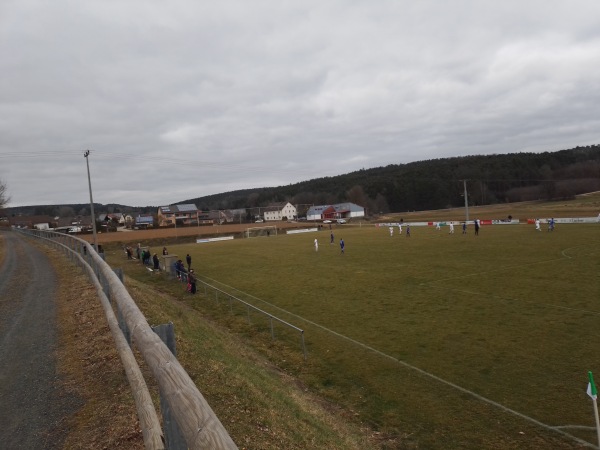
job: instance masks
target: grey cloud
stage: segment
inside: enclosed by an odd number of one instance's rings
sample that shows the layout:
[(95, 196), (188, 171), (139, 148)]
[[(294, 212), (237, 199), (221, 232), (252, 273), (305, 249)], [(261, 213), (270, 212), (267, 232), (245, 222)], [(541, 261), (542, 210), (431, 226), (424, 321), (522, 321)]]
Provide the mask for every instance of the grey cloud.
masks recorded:
[(387, 164), (468, 154), (556, 150), (598, 142), (599, 82), (595, 72), (600, 62), (600, 4), (594, 1), (554, 2), (436, 2), (260, 1), (187, 2), (80, 2), (61, 0), (50, 3), (27, 1), (5, 3), (0, 22), (0, 178), (8, 182), (14, 204), (86, 202), (88, 198), (83, 150), (90, 148), (94, 200), (104, 203), (157, 204), (237, 189), (282, 184)]

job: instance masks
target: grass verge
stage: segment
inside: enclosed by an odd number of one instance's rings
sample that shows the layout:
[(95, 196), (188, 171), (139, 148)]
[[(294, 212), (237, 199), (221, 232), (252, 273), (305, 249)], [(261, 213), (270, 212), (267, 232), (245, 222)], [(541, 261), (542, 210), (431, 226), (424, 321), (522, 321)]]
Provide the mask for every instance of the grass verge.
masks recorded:
[[(376, 435), (371, 435), (368, 429), (364, 428), (346, 411), (316, 396), (285, 370), (280, 369), (246, 344), (244, 337), (237, 336), (207, 320), (204, 313), (195, 309), (190, 303), (191, 298), (180, 298), (128, 277), (126, 281), (127, 288), (150, 323), (154, 325), (171, 321), (175, 324), (178, 358), (194, 381), (238, 446), (245, 449), (271, 449), (275, 448), (296, 449), (316, 448), (339, 449), (363, 449), (376, 448)], [(290, 352), (285, 348), (276, 348), (281, 344), (262, 341), (262, 350), (268, 353), (286, 354), (293, 360), (299, 358), (298, 352)]]

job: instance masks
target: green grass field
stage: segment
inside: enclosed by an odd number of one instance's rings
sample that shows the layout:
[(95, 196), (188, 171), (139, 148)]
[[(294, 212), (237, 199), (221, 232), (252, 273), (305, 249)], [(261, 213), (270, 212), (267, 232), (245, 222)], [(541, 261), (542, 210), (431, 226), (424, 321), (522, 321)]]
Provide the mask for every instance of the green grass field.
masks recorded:
[[(600, 224), (582, 225), (557, 225), (555, 232), (536, 232), (531, 225), (483, 226), (477, 238), (471, 228), (465, 237), (457, 226), (454, 235), (427, 227), (411, 227), (411, 238), (371, 226), (334, 226), (335, 244), (329, 245), (329, 231), (169, 247), (171, 254), (191, 254), (199, 277), (305, 330), (308, 359), (304, 362), (297, 335), (277, 325), (275, 333), (288, 350), (274, 361), (313, 390), (354, 412), (357, 418), (380, 432), (383, 436), (398, 437), (406, 448), (580, 448), (583, 441), (596, 443), (592, 402), (586, 394), (587, 370), (593, 370), (600, 382), (600, 359), (596, 356), (600, 335)], [(225, 301), (217, 303), (200, 289), (199, 296), (184, 301), (213, 317), (231, 317), (232, 310)], [(252, 316), (263, 335), (269, 337), (268, 323)], [(340, 255), (339, 238), (346, 242), (346, 254)], [(319, 252), (315, 252), (313, 238), (319, 237)], [(238, 309), (241, 321), (245, 311)]]

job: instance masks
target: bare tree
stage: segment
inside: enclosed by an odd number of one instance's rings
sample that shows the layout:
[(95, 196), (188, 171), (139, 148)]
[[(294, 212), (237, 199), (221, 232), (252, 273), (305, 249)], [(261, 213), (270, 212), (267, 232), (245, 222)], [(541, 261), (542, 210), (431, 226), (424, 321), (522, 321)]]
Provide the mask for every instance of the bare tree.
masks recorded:
[(346, 193), (346, 197), (349, 201), (358, 205), (364, 206), (368, 203), (368, 198), (363, 189), (362, 185), (356, 185), (349, 189)]
[(6, 184), (1, 180), (0, 181), (0, 208), (2, 208), (6, 206), (9, 202), (10, 201), (10, 197), (8, 196), (8, 192)]
[(61, 206), (59, 209), (58, 215), (61, 217), (70, 217), (75, 216), (75, 212), (73, 208), (69, 206)]
[[(373, 203), (374, 203), (375, 207), (375, 211), (379, 212), (380, 213), (389, 213), (390, 211), (389, 205), (385, 197), (385, 196), (380, 193), (378, 193)], [(366, 206), (368, 205), (364, 205), (362, 206)]]

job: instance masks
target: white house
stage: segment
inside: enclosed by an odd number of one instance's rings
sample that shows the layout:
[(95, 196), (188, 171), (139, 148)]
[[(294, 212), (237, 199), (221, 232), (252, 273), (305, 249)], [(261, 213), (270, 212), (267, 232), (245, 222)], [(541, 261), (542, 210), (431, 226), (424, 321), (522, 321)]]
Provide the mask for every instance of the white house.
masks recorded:
[(291, 203), (287, 202), (285, 203), (279, 203), (270, 205), (264, 209), (263, 216), (265, 221), (278, 221), (283, 220), (284, 216), (288, 220), (295, 219), (297, 216), (297, 210)]
[(348, 202), (332, 205), (326, 205), (312, 206), (307, 212), (307, 220), (326, 220), (348, 219), (361, 217), (365, 216), (364, 208), (353, 203)]

